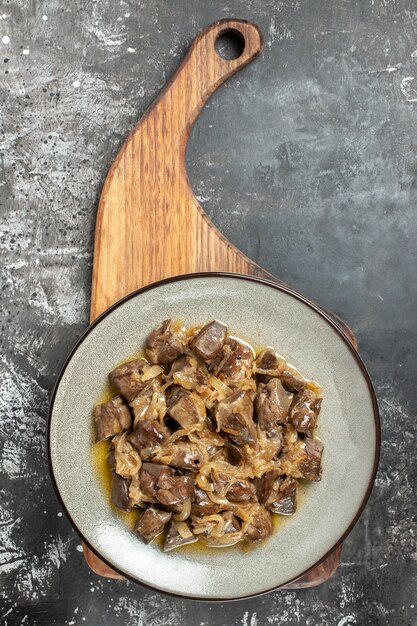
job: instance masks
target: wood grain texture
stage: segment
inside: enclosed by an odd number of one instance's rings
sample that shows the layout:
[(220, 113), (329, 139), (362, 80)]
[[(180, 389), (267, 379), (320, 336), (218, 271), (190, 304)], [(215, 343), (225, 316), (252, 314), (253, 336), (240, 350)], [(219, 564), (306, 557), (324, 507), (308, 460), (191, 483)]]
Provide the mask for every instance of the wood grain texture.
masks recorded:
[[(97, 218), (92, 287), (91, 320), (95, 318), (121, 297), (145, 285), (170, 276), (203, 270), (212, 271), (220, 270), (264, 275), (263, 271), (228, 242), (210, 221), (192, 192), (185, 169), (185, 150), (191, 127), (205, 103), (219, 85), (258, 55), (262, 48), (262, 37), (256, 26), (242, 21), (226, 20), (213, 25), (196, 37), (182, 64), (154, 103), (142, 118), (120, 150), (107, 176), (100, 199)], [(237, 60), (225, 60), (215, 52), (215, 41), (219, 34), (230, 29), (238, 31), (245, 40), (244, 52)]]
[[(250, 23), (238, 20), (223, 20), (214, 24), (197, 36), (180, 67), (142, 118), (121, 148), (106, 178), (99, 203), (96, 228), (92, 285), (91, 321), (124, 296), (141, 287), (161, 279), (181, 274), (203, 271), (220, 271), (237, 272), (271, 279), (280, 282), (234, 247), (211, 222), (194, 195), (189, 183), (185, 166), (185, 152), (190, 130), (200, 111), (215, 89), (229, 77), (256, 57), (262, 49), (262, 37), (258, 28)], [(315, 586), (331, 577), (339, 565), (341, 545), (325, 561), (287, 588), (299, 588)], [(227, 30), (237, 31), (244, 40), (244, 51), (238, 59), (225, 60), (215, 51), (215, 41), (220, 34)], [(99, 575), (114, 578), (123, 578), (99, 559), (87, 546), (83, 545), (85, 558), (91, 569)], [(332, 316), (350, 340), (356, 346), (355, 336), (341, 320)]]

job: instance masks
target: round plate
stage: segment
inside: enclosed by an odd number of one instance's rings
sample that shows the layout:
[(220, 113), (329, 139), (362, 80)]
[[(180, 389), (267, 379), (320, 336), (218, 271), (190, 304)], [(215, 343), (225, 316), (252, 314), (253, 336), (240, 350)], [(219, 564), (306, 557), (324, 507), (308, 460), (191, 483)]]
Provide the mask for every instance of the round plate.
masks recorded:
[[(372, 488), (379, 456), (379, 421), (376, 399), (366, 370), (356, 351), (334, 323), (308, 301), (290, 290), (264, 280), (233, 274), (196, 274), (166, 280), (135, 292), (109, 309), (88, 328), (68, 359), (59, 377), (51, 403), (48, 444), (52, 476), (69, 518), (82, 539), (109, 565), (131, 579), (165, 592), (190, 597), (211, 600), (235, 599), (260, 594), (293, 581), (323, 560), (342, 541), (358, 519)], [(180, 550), (164, 553), (155, 545), (145, 545), (111, 508), (92, 464), (92, 409), (104, 391), (108, 373), (118, 364), (140, 350), (148, 333), (165, 318), (182, 318), (187, 326), (205, 323), (216, 318), (227, 324), (232, 332), (258, 346), (272, 345), (306, 376), (319, 382), (323, 387), (324, 400), (320, 415), (318, 433), (324, 444), (322, 482), (308, 484), (296, 514), (282, 522), (271, 537), (246, 555), (240, 549)]]

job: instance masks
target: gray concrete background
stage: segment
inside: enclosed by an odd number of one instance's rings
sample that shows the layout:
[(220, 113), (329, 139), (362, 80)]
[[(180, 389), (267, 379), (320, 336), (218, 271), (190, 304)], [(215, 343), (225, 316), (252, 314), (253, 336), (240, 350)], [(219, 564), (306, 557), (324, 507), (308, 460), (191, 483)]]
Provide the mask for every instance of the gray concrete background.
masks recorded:
[[(171, 626), (417, 625), (416, 470), (416, 222), (417, 4), (412, 0), (289, 0), (232, 0), (228, 3), (195, 1), (55, 0), (6, 0), (0, 10), (1, 163), (0, 180), (1, 208), (0, 241), (1, 258), (0, 451), (0, 521), (0, 624), (85, 624)], [(370, 502), (344, 547), (341, 567), (331, 582), (312, 590), (274, 593), (258, 599), (230, 604), (201, 604), (165, 597), (128, 583), (103, 580), (88, 571), (79, 550), (81, 545), (58, 505), (49, 482), (45, 446), (46, 415), (50, 390), (66, 355), (87, 324), (96, 202), (106, 173), (126, 135), (176, 67), (196, 32), (215, 20), (231, 16), (253, 20), (262, 28), (266, 43), (264, 55), (235, 76), (214, 95), (193, 129), (187, 155), (189, 178), (205, 209), (226, 236), (265, 268), (348, 321), (357, 334), (362, 354), (377, 388), (383, 423), (382, 463)]]

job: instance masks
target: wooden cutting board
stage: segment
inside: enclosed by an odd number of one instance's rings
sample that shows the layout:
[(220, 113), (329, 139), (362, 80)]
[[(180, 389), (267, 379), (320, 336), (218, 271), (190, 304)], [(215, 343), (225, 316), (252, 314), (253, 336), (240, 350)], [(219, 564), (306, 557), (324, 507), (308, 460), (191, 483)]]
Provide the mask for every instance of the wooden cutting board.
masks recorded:
[[(237, 272), (277, 280), (233, 246), (211, 222), (194, 195), (188, 181), (185, 164), (185, 152), (190, 130), (201, 109), (214, 91), (228, 78), (255, 58), (262, 50), (262, 35), (255, 25), (241, 20), (227, 19), (213, 24), (196, 37), (188, 53), (179, 68), (141, 119), (121, 148), (107, 176), (99, 203), (96, 227), (92, 284), (91, 321), (117, 301), (138, 288), (171, 276), (202, 271), (220, 271)], [(341, 545), (322, 562), (287, 588), (299, 588), (315, 586), (331, 577), (339, 565)], [(239, 38), (245, 45), (240, 57), (227, 61), (216, 52), (215, 43), (220, 34), (226, 33)], [(84, 555), (91, 569), (99, 575), (114, 578), (123, 578), (99, 559), (85, 544)], [(347, 326), (336, 317), (337, 324), (357, 348), (355, 338)]]

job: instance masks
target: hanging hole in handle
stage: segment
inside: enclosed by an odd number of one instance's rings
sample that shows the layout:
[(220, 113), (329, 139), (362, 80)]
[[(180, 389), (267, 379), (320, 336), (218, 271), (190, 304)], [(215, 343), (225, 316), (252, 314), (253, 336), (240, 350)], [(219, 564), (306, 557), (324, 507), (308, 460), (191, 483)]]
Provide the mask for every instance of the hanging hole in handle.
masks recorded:
[(234, 60), (239, 58), (243, 54), (245, 47), (245, 40), (241, 32), (236, 29), (228, 28), (221, 31), (216, 38), (214, 46), (217, 53), (223, 60)]

